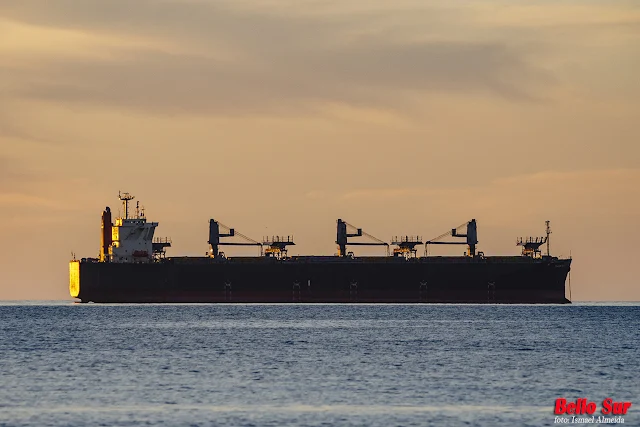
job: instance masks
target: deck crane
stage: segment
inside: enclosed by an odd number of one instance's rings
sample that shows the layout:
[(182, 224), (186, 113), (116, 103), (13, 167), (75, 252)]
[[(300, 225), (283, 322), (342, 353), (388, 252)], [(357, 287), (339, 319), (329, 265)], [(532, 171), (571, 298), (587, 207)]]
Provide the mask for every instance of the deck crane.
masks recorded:
[[(231, 228), (213, 219), (210, 219), (209, 224), (209, 241), (210, 249), (209, 256), (215, 258), (224, 257), (224, 253), (219, 251), (219, 245), (236, 246), (260, 246), (260, 253), (262, 256), (262, 243), (254, 240), (238, 232), (233, 228)], [(245, 240), (242, 242), (223, 242), (219, 239), (227, 237), (232, 237), (237, 236)], [(225, 232), (220, 232), (221, 227)]]
[[(437, 237), (426, 242), (425, 243), (425, 252), (428, 253), (428, 245), (467, 245), (468, 247), (467, 256), (472, 257), (476, 257), (476, 246), (478, 242), (477, 237), (477, 227), (476, 220), (474, 219), (464, 223), (448, 232), (444, 233)], [(465, 238), (465, 241), (441, 241), (439, 240), (448, 236), (459, 238)], [(463, 230), (466, 226), (466, 234), (460, 234), (459, 230)]]
[[(336, 243), (338, 246), (338, 256), (343, 257), (349, 256), (346, 250), (346, 245), (371, 246), (385, 246), (386, 248), (387, 255), (389, 255), (389, 244), (365, 232), (360, 228), (358, 228), (338, 218), (337, 223), (337, 238)], [(370, 238), (373, 242), (350, 242), (347, 240), (351, 237), (361, 237), (359, 236)]]

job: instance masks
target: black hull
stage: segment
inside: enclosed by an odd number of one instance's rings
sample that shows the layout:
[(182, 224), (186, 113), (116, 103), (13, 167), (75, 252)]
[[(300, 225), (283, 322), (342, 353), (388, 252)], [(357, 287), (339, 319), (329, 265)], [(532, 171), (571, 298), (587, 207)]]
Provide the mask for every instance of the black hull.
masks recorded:
[(405, 260), (394, 258), (360, 258), (310, 257), (282, 261), (268, 258), (241, 258), (216, 260), (205, 258), (175, 258), (149, 264), (129, 264), (71, 261), (71, 295), (85, 302), (117, 303), (423, 303), (570, 303), (565, 296), (565, 281), (572, 261), (548, 257), (537, 259), (522, 257), (457, 258), (434, 257)]

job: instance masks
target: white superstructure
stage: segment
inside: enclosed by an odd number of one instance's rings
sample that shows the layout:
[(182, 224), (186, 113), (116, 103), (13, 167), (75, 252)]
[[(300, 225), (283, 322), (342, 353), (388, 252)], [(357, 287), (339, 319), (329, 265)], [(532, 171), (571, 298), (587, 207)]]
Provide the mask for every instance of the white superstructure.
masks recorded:
[(129, 211), (129, 202), (135, 198), (128, 193), (122, 193), (118, 195), (122, 202), (124, 214), (123, 217), (117, 218), (114, 224), (103, 224), (103, 229), (110, 226), (111, 230), (110, 242), (104, 249), (108, 249), (108, 257), (107, 251), (103, 250), (101, 257), (105, 261), (117, 263), (145, 263), (153, 261), (154, 257), (154, 250), (163, 249), (171, 244), (166, 241), (156, 243), (156, 247), (154, 247), (154, 236), (155, 230), (158, 225), (158, 222), (148, 222), (144, 213), (144, 209), (140, 209), (139, 204), (136, 204), (135, 215), (130, 216)]

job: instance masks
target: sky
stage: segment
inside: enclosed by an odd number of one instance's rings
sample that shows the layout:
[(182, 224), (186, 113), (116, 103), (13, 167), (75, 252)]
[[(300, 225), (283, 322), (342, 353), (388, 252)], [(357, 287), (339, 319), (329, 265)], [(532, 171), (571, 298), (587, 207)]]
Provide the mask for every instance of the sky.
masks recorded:
[[(118, 191), (129, 191), (145, 206), (148, 219), (160, 222), (156, 235), (173, 238), (169, 255), (205, 255), (208, 221), (212, 217), (256, 239), (273, 234), (294, 234), (297, 244), (289, 254), (335, 254), (335, 220), (340, 217), (385, 241), (398, 234), (420, 234), (427, 240), (474, 217), (478, 221), (479, 249), (488, 254), (517, 255), (516, 237), (544, 235), (544, 220), (552, 221), (551, 253), (572, 258), (571, 291), (573, 300), (640, 300), (640, 286), (635, 262), (640, 258), (640, 52), (640, 5), (637, 1), (543, 0), (533, 1), (319, 0), (55, 0), (0, 0), (0, 299), (68, 299), (68, 262), (72, 253), (91, 258), (99, 252), (100, 214), (107, 205), (118, 212)], [(255, 249), (227, 248), (227, 255), (254, 255)], [(356, 253), (378, 254), (380, 248), (358, 249)]]

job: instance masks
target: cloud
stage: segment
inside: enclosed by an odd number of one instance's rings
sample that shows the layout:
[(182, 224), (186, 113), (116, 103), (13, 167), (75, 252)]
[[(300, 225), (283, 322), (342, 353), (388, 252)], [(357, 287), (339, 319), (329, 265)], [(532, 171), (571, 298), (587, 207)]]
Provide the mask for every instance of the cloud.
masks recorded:
[(13, 91), (12, 95), (61, 102), (70, 101), (174, 112), (186, 111), (249, 112), (299, 106), (307, 102), (320, 101), (383, 106), (390, 101), (397, 103), (400, 98), (424, 92), (457, 92), (478, 91), (494, 93), (509, 98), (527, 99), (531, 97), (516, 84), (516, 75), (534, 74), (507, 50), (498, 46), (433, 43), (410, 46), (367, 46), (335, 52), (319, 52), (306, 58), (300, 58), (280, 67), (266, 62), (238, 67), (203, 57), (146, 52), (124, 55), (117, 61), (103, 63), (92, 61), (50, 61), (45, 65), (48, 71), (46, 81), (38, 81), (38, 72), (25, 71), (22, 75), (30, 76), (30, 82)]
[[(58, 142), (50, 138), (41, 136), (29, 130), (25, 129), (26, 127), (17, 126), (13, 121), (3, 116), (0, 110), (0, 144), (9, 144), (8, 139), (33, 142), (44, 144), (57, 144)], [(0, 158), (0, 166), (2, 166), (2, 162)]]
[[(403, 22), (389, 26), (387, 15), (374, 13), (349, 15), (323, 14), (310, 15), (232, 8), (229, 4), (193, 2), (105, 2), (89, 0), (81, 3), (66, 1), (51, 3), (33, 1), (0, 3), (0, 10), (7, 18), (35, 25), (74, 28), (74, 41), (79, 30), (96, 39), (95, 33), (118, 38), (120, 44), (97, 42), (97, 48), (109, 49), (110, 55), (62, 56), (42, 56), (31, 62), (20, 62), (1, 76), (14, 83), (4, 90), (9, 96), (98, 105), (110, 105), (161, 112), (213, 112), (221, 114), (291, 111), (314, 108), (323, 103), (332, 103), (393, 108), (436, 92), (489, 94), (512, 100), (530, 100), (553, 80), (549, 73), (539, 69), (527, 61), (526, 54), (501, 41), (476, 41), (457, 38), (409, 37), (396, 30)], [(421, 12), (422, 26), (439, 25), (439, 10), (434, 8), (430, 13)], [(141, 47), (140, 37), (155, 40)], [(129, 47), (124, 41), (131, 38)]]
[(576, 218), (580, 217), (603, 218), (631, 218), (640, 215), (640, 205), (636, 202), (640, 194), (634, 183), (640, 181), (640, 169), (606, 169), (565, 172), (549, 171), (497, 179), (479, 187), (437, 188), (420, 187), (363, 189), (344, 193), (339, 197), (342, 201), (355, 204), (368, 204), (403, 205), (409, 200), (427, 200), (434, 206), (439, 206), (441, 215), (444, 209), (457, 210), (461, 207), (494, 223), (515, 223), (551, 211), (557, 215)]
[(28, 172), (18, 160), (4, 156), (0, 156), (0, 194), (1, 194), (13, 191), (17, 188), (23, 188), (28, 182), (33, 182), (36, 177), (33, 173)]
[[(29, 213), (38, 212), (39, 215), (35, 215), (35, 217), (45, 219), (45, 214), (50, 212), (50, 210), (71, 210), (69, 206), (65, 206), (62, 202), (41, 197), (18, 193), (4, 193), (0, 192), (0, 207), (4, 209), (9, 208), (26, 208)], [(14, 215), (14, 220), (19, 221), (23, 218)], [(33, 218), (29, 218), (29, 222), (33, 220)]]
[(52, 198), (50, 194), (43, 195), (38, 194), (47, 183), (47, 175), (30, 170), (21, 159), (0, 156), (0, 221), (4, 227), (14, 227), (18, 225), (29, 225), (39, 224), (41, 220), (48, 221), (52, 220), (51, 212), (67, 210), (71, 207), (66, 206), (63, 201)]

